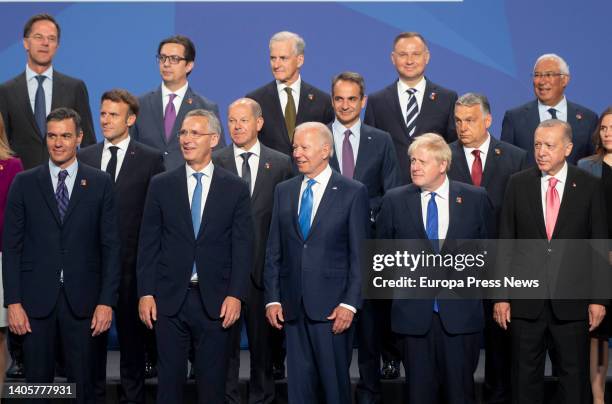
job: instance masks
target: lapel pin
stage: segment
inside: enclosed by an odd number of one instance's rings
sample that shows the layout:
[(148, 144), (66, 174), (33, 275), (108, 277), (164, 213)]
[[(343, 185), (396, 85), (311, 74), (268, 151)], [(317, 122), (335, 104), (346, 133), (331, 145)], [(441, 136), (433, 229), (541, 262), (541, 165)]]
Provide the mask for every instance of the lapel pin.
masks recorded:
[(4, 170), (4, 166), (2, 165), (0, 165), (0, 171)]
[(314, 94), (310, 93), (311, 94), (307, 94), (309, 95), (307, 96), (310, 101), (313, 101), (314, 99)]
[(337, 190), (338, 189), (337, 186), (333, 186), (332, 189), (333, 190)]
[(572, 182), (572, 187), (575, 188), (576, 188), (576, 183), (574, 182)]
[(456, 198), (456, 203), (461, 204), (462, 204), (462, 198), (463, 197), (459, 196), (457, 197)]
[(579, 120), (581, 120), (583, 116), (582, 115), (581, 113), (577, 113), (576, 115), (576, 119)]
[(372, 140), (372, 137), (370, 136), (366, 137), (369, 139), (367, 140)]
[(87, 180), (85, 179), (81, 179), (80, 183), (81, 187), (86, 187), (87, 185)]
[(130, 155), (135, 155), (135, 153), (136, 152), (132, 151), (131, 150)]
[(495, 148), (494, 150), (495, 154), (499, 156), (500, 154), (501, 156), (501, 150), (499, 148)]
[(435, 100), (437, 96), (437, 94), (435, 92), (431, 92), (429, 96), (429, 97), (431, 101), (435, 101)]
[(187, 102), (190, 106), (193, 102), (192, 98), (188, 98), (187, 101)]
[(267, 161), (264, 165), (265, 169), (268, 169), (268, 171), (271, 167), (270, 163), (268, 162)]

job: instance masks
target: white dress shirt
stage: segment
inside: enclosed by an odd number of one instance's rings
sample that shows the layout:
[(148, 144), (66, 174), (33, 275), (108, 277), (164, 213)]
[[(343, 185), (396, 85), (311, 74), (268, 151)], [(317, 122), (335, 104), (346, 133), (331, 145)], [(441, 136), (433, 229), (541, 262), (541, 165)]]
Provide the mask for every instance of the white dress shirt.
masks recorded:
[(401, 80), (398, 80), (397, 84), (397, 88), (399, 100), (400, 105), (403, 117), (404, 124), (408, 125), (406, 120), (407, 116), (407, 111), (408, 101), (410, 96), (407, 92), (408, 89), (413, 88), (417, 90), (415, 94), (416, 99), (419, 113), (419, 115), (422, 109), (423, 100), (425, 93), (426, 85), (426, 81), (424, 77), (413, 87), (409, 86)]
[(242, 171), (243, 159), (240, 154), (242, 154), (248, 151), (248, 152), (252, 153), (248, 160), (248, 164), (250, 168), (251, 175), (250, 190), (251, 195), (252, 195), (255, 185), (259, 163), (260, 156), (261, 150), (261, 146), (258, 139), (255, 144), (248, 150), (237, 147), (234, 143), (233, 148), (234, 154), (237, 171), (239, 177), (242, 177)]
[(565, 162), (562, 168), (553, 176), (542, 173), (541, 182), (541, 193), (542, 209), (545, 225), (546, 223), (546, 197), (549, 185), (549, 179), (552, 177), (556, 178), (558, 181), (555, 187), (559, 196), (559, 201), (561, 205), (563, 197), (564, 190), (567, 178), (568, 168), (567, 162)]
[(172, 91), (166, 87), (163, 81), (161, 85), (162, 99), (162, 113), (165, 114), (165, 111), (170, 98), (170, 94), (175, 94), (176, 96), (173, 101), (173, 102), (177, 116), (178, 116), (179, 110), (186, 93), (188, 86), (188, 82), (182, 87), (175, 91)]
[[(436, 194), (435, 200), (437, 205), (438, 217), (438, 236), (439, 240), (444, 240), (447, 234), (449, 223), (449, 181), (447, 176), (442, 185), (434, 191)], [(421, 205), (424, 228), (426, 229), (427, 225), (427, 207), (431, 197), (431, 192), (422, 190), (421, 193)]]
[[(35, 112), (35, 100), (38, 87), (38, 81), (35, 77), (39, 74), (35, 72), (26, 64), (26, 81), (31, 108), (33, 113)], [(45, 95), (45, 104), (46, 110), (45, 115), (47, 115), (51, 112), (52, 100), (53, 76), (53, 67), (51, 66), (41, 74), (47, 78), (42, 83)]]
[[(214, 170), (214, 166), (212, 162), (209, 162), (209, 164), (199, 171), (197, 171), (204, 174), (201, 179), (202, 187), (202, 194), (200, 212), (200, 218), (202, 216), (207, 199), (210, 187), (212, 177)], [(194, 192), (197, 184), (196, 179), (193, 174), (197, 172), (187, 164), (186, 165), (187, 184), (188, 192), (189, 204), (191, 209), (191, 206)], [(191, 281), (198, 281), (197, 273), (194, 273), (191, 277)], [(201, 220), (200, 227), (204, 224)]]
[(557, 119), (563, 121), (567, 122), (567, 101), (565, 95), (560, 102), (556, 105), (551, 107), (542, 103), (538, 100), (538, 107), (540, 122), (550, 119), (552, 119), (552, 116), (548, 110), (553, 107), (556, 111)]
[(301, 76), (298, 76), (298, 79), (292, 84), (288, 86), (284, 83), (282, 83), (277, 80), (276, 82), (282, 111), (284, 116), (288, 98), (287, 94), (285, 90), (286, 87), (290, 87), (292, 90), (291, 92), (294, 100), (296, 111), (296, 116), (299, 109), (299, 104), (301, 81)]
[(361, 123), (359, 119), (351, 128), (347, 128), (336, 119), (332, 125), (332, 130), (334, 141), (335, 152), (334, 152), (339, 164), (340, 171), (342, 171), (342, 166), (343, 156), (342, 156), (344, 137), (345, 130), (349, 130), (353, 133), (348, 138), (353, 150), (354, 162), (356, 166), (359, 147)]
[(124, 159), (130, 140), (130, 136), (126, 136), (128, 137), (115, 145), (109, 141), (105, 139), (103, 149), (101, 161), (101, 170), (105, 172), (111, 157), (111, 153), (109, 149), (112, 145), (118, 147), (117, 154), (117, 162), (114, 181), (118, 178)]
[(485, 166), (489, 148), (490, 142), (490, 134), (487, 133), (487, 137), (485, 141), (477, 148), (473, 148), (463, 147), (467, 162), (470, 175), (472, 172), (472, 168), (475, 157), (472, 152), (477, 149), (480, 151), (480, 157), (482, 164), (482, 169), (484, 174)]

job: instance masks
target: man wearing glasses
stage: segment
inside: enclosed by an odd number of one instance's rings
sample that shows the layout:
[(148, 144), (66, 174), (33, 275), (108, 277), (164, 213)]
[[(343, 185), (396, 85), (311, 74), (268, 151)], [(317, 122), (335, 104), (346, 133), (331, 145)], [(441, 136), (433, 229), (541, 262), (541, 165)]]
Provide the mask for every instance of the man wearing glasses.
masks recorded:
[(570, 80), (570, 73), (568, 64), (559, 56), (555, 54), (544, 54), (537, 59), (532, 73), (534, 92), (537, 99), (506, 112), (503, 121), (502, 127), (501, 140), (511, 143), (527, 151), (528, 164), (534, 164), (533, 136), (536, 128), (541, 122), (551, 119), (557, 119), (568, 123), (571, 127), (573, 135), (573, 150), (567, 159), (569, 163), (575, 164), (580, 159), (593, 153), (591, 141), (591, 137), (597, 125), (597, 115), (589, 109), (577, 104), (568, 101), (563, 94)]
[[(179, 35), (163, 39), (158, 46), (157, 59), (162, 82), (160, 87), (140, 97), (139, 100), (141, 111), (131, 133), (133, 139), (155, 148), (162, 152), (166, 169), (171, 170), (184, 164), (176, 134), (181, 127), (182, 121), (188, 112), (197, 109), (212, 111), (219, 118), (219, 113), (217, 104), (197, 94), (190, 86), (187, 79), (193, 68), (196, 54), (195, 46), (189, 38)], [(225, 144), (223, 133), (220, 133), (219, 141), (221, 145)]]
[(139, 243), (137, 274), (140, 318), (147, 327), (155, 330), (159, 355), (157, 403), (182, 403), (187, 368), (186, 363), (189, 351), (193, 347), (198, 402), (224, 404), (224, 399), (231, 328), (240, 316), (241, 302), (245, 300), (253, 258), (253, 227), (248, 184), (235, 175), (211, 162), (212, 148), (217, 145), (221, 130), (219, 121), (212, 112), (198, 109), (187, 114), (178, 133), (181, 150), (186, 163), (170, 171), (155, 176), (151, 181), (145, 204)]

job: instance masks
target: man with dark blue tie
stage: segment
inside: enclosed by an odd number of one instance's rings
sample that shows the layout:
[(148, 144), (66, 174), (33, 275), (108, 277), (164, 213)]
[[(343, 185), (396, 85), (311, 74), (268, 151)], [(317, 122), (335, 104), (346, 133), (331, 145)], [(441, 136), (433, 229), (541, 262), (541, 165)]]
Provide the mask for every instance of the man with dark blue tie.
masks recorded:
[(186, 361), (191, 346), (194, 351), (195, 376), (199, 403), (224, 403), (230, 336), (229, 329), (240, 316), (241, 301), (245, 300), (253, 254), (253, 226), (250, 205), (250, 195), (248, 185), (233, 173), (211, 163), (212, 149), (218, 142), (221, 131), (220, 124), (214, 113), (200, 109), (187, 113), (178, 136), (185, 165), (156, 176), (151, 181), (145, 204), (138, 252), (137, 275), (140, 319), (151, 329), (155, 327), (158, 350), (158, 381), (157, 403), (183, 402), (183, 389), (187, 370)]
[(289, 403), (308, 404), (318, 402), (321, 395), (328, 403), (346, 404), (351, 403), (349, 369), (352, 352), (353, 318), (361, 303), (360, 245), (367, 235), (369, 225), (367, 189), (363, 184), (344, 177), (330, 168), (328, 163), (333, 150), (333, 136), (326, 126), (317, 122), (309, 122), (297, 126), (293, 142), (293, 157), (301, 174), (276, 186), (264, 274), (266, 318), (277, 329), (285, 328), (287, 345), (288, 387)]

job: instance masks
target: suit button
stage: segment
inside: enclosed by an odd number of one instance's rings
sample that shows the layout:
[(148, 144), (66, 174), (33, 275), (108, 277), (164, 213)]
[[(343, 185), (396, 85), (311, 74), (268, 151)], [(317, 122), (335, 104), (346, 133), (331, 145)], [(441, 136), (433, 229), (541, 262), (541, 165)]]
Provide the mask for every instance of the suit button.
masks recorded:
[(308, 247), (307, 244), (304, 244), (303, 247), (306, 248)]

